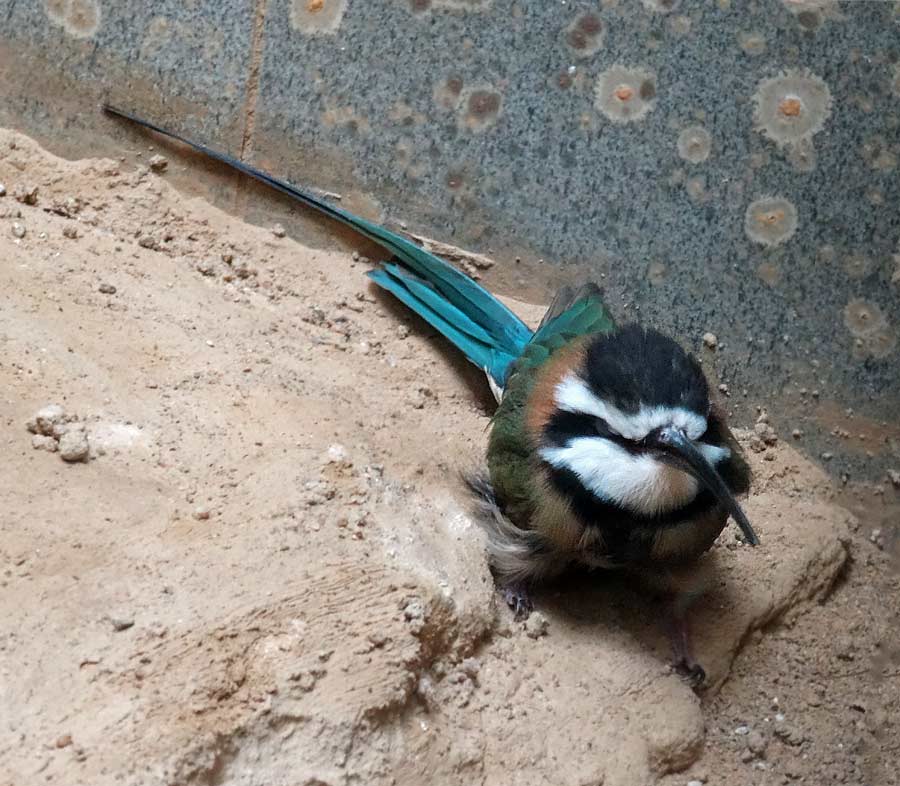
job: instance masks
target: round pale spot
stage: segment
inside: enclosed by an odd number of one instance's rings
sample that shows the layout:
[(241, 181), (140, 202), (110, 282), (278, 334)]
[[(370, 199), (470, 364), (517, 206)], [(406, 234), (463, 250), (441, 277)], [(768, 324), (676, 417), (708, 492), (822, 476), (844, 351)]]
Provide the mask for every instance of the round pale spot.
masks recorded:
[(470, 88), (462, 93), (458, 110), (460, 126), (471, 131), (482, 132), (496, 124), (502, 110), (502, 95), (495, 89), (488, 86)]
[(339, 28), (346, 8), (347, 0), (292, 0), (290, 15), (291, 28), (309, 34), (334, 34)]
[(855, 254), (846, 258), (844, 262), (844, 267), (849, 277), (856, 279), (860, 279), (864, 278), (872, 272), (874, 268), (874, 263), (872, 259), (862, 254)]
[(756, 56), (765, 52), (766, 46), (766, 41), (763, 35), (756, 33), (743, 33), (738, 37), (739, 44), (744, 53), (750, 56)]
[(816, 162), (817, 158), (814, 144), (811, 139), (803, 139), (792, 145), (787, 148), (787, 159), (795, 171), (804, 173), (813, 171), (816, 166)]
[(806, 71), (790, 70), (760, 83), (754, 97), (754, 128), (779, 146), (792, 145), (811, 138), (822, 129), (831, 112), (831, 95), (828, 87), (822, 79)]
[(886, 326), (870, 334), (856, 339), (853, 355), (858, 359), (864, 359), (870, 357), (877, 359), (885, 358), (893, 352), (897, 343), (896, 336), (890, 328)]
[(764, 197), (753, 202), (748, 206), (745, 216), (745, 231), (748, 237), (755, 242), (767, 246), (775, 246), (785, 242), (792, 237), (798, 227), (798, 218), (795, 206), (789, 201), (780, 197)]
[(605, 34), (605, 25), (602, 19), (594, 13), (585, 12), (570, 22), (563, 31), (563, 39), (570, 52), (574, 57), (581, 58), (589, 57), (599, 51), (603, 45)]
[(781, 280), (781, 270), (777, 265), (771, 262), (762, 262), (757, 269), (757, 275), (764, 283), (771, 287), (777, 286)]
[(643, 5), (649, 10), (653, 12), (665, 14), (669, 13), (679, 6), (679, 0), (642, 0)]
[(684, 129), (679, 135), (677, 143), (678, 154), (682, 159), (691, 163), (699, 163), (704, 161), (709, 157), (711, 150), (711, 137), (707, 130), (701, 126), (695, 125)]
[(44, 0), (45, 11), (50, 20), (61, 26), (65, 23), (69, 4), (69, 0)]
[(66, 14), (64, 25), (65, 30), (75, 38), (90, 38), (96, 33), (100, 26), (101, 10), (96, 0), (70, 0)]
[(655, 106), (656, 92), (656, 78), (654, 72), (641, 68), (630, 68), (618, 65), (614, 65), (599, 75), (595, 89), (595, 107), (608, 119), (614, 123), (621, 124), (637, 121), (646, 116)]
[(846, 305), (843, 313), (845, 325), (852, 335), (856, 337), (864, 337), (875, 334), (887, 327), (886, 319), (880, 308), (875, 304), (860, 298), (855, 298)]

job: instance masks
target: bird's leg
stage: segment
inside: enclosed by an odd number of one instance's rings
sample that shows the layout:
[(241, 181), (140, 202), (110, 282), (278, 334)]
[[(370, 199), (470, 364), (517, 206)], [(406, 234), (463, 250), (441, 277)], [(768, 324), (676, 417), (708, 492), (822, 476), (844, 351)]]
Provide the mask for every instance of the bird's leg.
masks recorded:
[(687, 613), (690, 601), (683, 594), (679, 594), (672, 600), (669, 616), (669, 634), (674, 660), (674, 666), (677, 672), (687, 679), (694, 688), (699, 687), (705, 682), (706, 672), (694, 656), (691, 642), (690, 627)]
[(528, 618), (533, 609), (533, 604), (527, 584), (521, 581), (515, 581), (503, 584), (500, 588), (501, 595), (509, 607), (513, 610), (516, 621), (522, 621)]

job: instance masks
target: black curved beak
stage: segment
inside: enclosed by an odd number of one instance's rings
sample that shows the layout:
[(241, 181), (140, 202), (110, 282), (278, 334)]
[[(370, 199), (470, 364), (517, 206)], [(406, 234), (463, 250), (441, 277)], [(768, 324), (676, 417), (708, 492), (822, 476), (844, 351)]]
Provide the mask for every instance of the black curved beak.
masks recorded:
[(658, 449), (672, 458), (677, 466), (695, 477), (702, 485), (708, 489), (737, 523), (746, 539), (751, 545), (756, 546), (760, 542), (750, 523), (733, 494), (715, 468), (707, 460), (682, 430), (672, 427), (665, 427), (648, 436), (647, 444)]

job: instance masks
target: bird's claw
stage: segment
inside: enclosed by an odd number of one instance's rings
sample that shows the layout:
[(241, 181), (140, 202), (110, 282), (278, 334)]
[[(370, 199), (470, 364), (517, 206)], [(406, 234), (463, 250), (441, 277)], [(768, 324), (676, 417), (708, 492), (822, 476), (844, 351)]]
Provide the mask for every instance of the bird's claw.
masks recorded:
[(514, 617), (516, 621), (524, 621), (531, 613), (534, 607), (528, 591), (524, 585), (518, 584), (512, 584), (501, 587), (501, 593), (503, 598), (506, 603), (514, 612)]
[(684, 658), (674, 663), (675, 671), (695, 690), (701, 688), (704, 684), (706, 680), (706, 671), (698, 662)]

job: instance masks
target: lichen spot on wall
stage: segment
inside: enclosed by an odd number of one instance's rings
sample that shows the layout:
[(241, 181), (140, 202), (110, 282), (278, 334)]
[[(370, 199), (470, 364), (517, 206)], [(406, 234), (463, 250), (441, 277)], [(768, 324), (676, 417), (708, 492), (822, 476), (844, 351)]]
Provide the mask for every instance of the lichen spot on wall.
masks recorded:
[(598, 52), (604, 43), (606, 26), (602, 19), (593, 12), (585, 12), (573, 19), (564, 29), (564, 41), (571, 54), (577, 58), (586, 58)]
[(845, 270), (848, 276), (853, 279), (862, 279), (867, 277), (875, 268), (875, 264), (871, 257), (864, 254), (854, 253), (845, 258), (843, 264)]
[(598, 75), (595, 91), (595, 107), (608, 119), (614, 123), (623, 124), (641, 120), (655, 107), (657, 90), (655, 73), (643, 68), (631, 68), (619, 65), (615, 65)]
[(44, 6), (46, 14), (51, 21), (58, 25), (62, 25), (66, 22), (66, 17), (70, 0), (44, 0)]
[(442, 8), (455, 11), (482, 11), (487, 9), (491, 4), (492, 0), (434, 0), (434, 6), (437, 8)]
[(793, 14), (799, 27), (806, 32), (813, 32), (821, 26), (826, 18), (840, 19), (842, 16), (836, 0), (783, 0), (784, 7)]
[(653, 12), (666, 14), (676, 9), (680, 5), (680, 0), (642, 0), (642, 4), (649, 10)]
[(290, 11), (290, 22), (293, 29), (308, 34), (333, 34), (339, 29), (347, 4), (347, 0), (292, 0)]
[(501, 113), (502, 107), (502, 95), (491, 87), (473, 87), (462, 94), (458, 111), (461, 125), (471, 131), (481, 132), (495, 125)]
[(846, 305), (843, 312), (844, 324), (854, 338), (853, 355), (856, 360), (864, 360), (868, 358), (882, 359), (891, 354), (896, 347), (896, 335), (880, 308), (875, 304), (860, 298), (854, 298)]
[(844, 308), (844, 324), (854, 337), (861, 337), (875, 333), (884, 328), (887, 324), (885, 316), (879, 307), (875, 304), (860, 298), (854, 298)]
[(94, 37), (100, 26), (101, 16), (101, 10), (97, 0), (44, 0), (44, 5), (47, 15), (51, 22), (62, 27), (72, 37), (83, 39)]
[(739, 46), (746, 55), (751, 56), (757, 56), (763, 54), (766, 50), (766, 39), (762, 34), (755, 32), (745, 32), (738, 35), (738, 40)]
[(709, 158), (711, 151), (711, 137), (709, 133), (702, 125), (692, 125), (682, 130), (677, 141), (677, 147), (678, 155), (684, 160), (694, 164), (703, 162)]
[(439, 109), (448, 110), (454, 110), (459, 106), (464, 85), (464, 79), (458, 74), (452, 74), (441, 80), (434, 86), (433, 93), (433, 98), (435, 103)]
[(775, 77), (763, 80), (754, 95), (754, 128), (780, 147), (798, 144), (803, 141), (811, 142), (814, 135), (822, 131), (831, 112), (832, 99), (828, 86), (821, 78), (807, 71), (789, 70)]
[(789, 201), (781, 197), (763, 197), (752, 202), (748, 207), (745, 214), (745, 232), (752, 241), (767, 246), (775, 246), (785, 242), (793, 236), (798, 226), (798, 217), (796, 207)]

